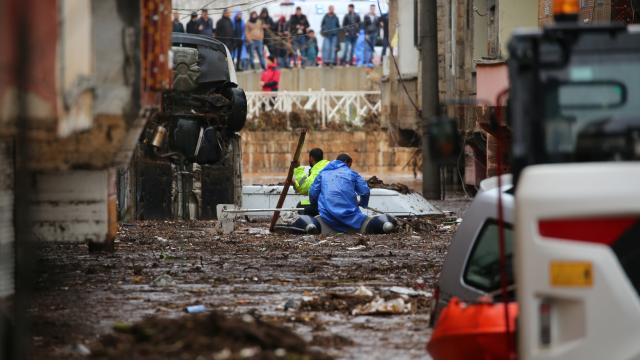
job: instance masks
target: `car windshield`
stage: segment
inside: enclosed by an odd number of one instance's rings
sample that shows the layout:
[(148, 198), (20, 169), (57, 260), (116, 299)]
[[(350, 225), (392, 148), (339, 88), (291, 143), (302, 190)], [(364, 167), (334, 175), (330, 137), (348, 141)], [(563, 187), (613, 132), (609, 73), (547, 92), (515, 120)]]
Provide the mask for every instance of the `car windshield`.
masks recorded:
[[(499, 227), (497, 221), (493, 220), (488, 220), (484, 225), (473, 248), (468, 260), (463, 279), (466, 284), (486, 292), (492, 292), (498, 290), (500, 286), (500, 267), (499, 244)], [(508, 285), (513, 285), (512, 266), (512, 256), (513, 230), (511, 225), (506, 224), (504, 228), (505, 236), (505, 253), (507, 260), (507, 267)]]
[(640, 97), (640, 59), (638, 55), (595, 54), (588, 55), (583, 54), (573, 57), (566, 68), (547, 72), (542, 76), (545, 105), (543, 130), (545, 148), (549, 161), (554, 162), (628, 160), (640, 160), (640, 102), (631, 101)]

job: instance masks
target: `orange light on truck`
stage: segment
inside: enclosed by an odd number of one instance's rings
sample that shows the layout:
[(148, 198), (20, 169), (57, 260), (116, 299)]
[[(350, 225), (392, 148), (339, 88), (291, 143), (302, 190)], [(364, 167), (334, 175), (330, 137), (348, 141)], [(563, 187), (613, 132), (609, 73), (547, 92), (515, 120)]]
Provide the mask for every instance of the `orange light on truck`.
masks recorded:
[(579, 11), (579, 5), (578, 0), (554, 0), (553, 5), (553, 16), (566, 15), (577, 15)]

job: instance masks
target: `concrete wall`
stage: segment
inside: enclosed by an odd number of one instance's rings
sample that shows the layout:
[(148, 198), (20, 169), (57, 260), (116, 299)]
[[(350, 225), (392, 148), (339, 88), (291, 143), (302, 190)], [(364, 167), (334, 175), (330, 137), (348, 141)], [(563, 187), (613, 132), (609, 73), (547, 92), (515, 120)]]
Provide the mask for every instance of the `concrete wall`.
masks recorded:
[(538, 11), (539, 5), (537, 0), (504, 0), (499, 2), (498, 8), (499, 20), (498, 18), (499, 27), (498, 40), (500, 44), (501, 56), (506, 59), (508, 55), (507, 45), (512, 33), (516, 28), (525, 27), (538, 27)]
[[(370, 132), (360, 131), (351, 132), (337, 131), (315, 131), (307, 134), (303, 152), (302, 163), (306, 163), (308, 151), (315, 147), (321, 147), (325, 152), (325, 158), (334, 160), (339, 153), (346, 152), (350, 154), (354, 160), (353, 168), (359, 172), (376, 173), (408, 171), (404, 166), (409, 162), (415, 149), (390, 146), (387, 133), (383, 131), (374, 131)], [(276, 131), (260, 131), (250, 132), (245, 130), (242, 134), (242, 149), (243, 173), (263, 173), (267, 174), (280, 173), (286, 173), (298, 140), (298, 135), (292, 132)]]
[[(319, 90), (324, 89), (328, 91), (348, 91), (379, 90), (381, 69), (379, 67), (374, 69), (349, 67), (319, 68), (321, 67), (309, 67), (302, 69), (298, 68), (292, 69), (285, 69), (281, 70), (280, 91), (296, 91)], [(260, 82), (261, 71), (257, 70), (238, 72), (238, 81), (240, 86), (246, 91), (261, 91)]]

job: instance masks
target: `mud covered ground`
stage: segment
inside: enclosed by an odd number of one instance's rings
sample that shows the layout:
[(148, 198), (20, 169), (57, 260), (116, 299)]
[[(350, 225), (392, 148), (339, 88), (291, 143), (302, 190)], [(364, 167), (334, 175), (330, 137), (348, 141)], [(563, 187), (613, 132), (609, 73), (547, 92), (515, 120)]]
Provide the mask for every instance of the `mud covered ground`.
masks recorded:
[[(40, 249), (38, 280), (32, 306), (34, 357), (38, 359), (61, 359), (89, 357), (98, 358), (183, 358), (187, 359), (278, 358), (410, 359), (427, 357), (424, 348), (428, 335), (428, 306), (430, 295), (459, 216), (468, 203), (465, 199), (436, 204), (444, 210), (452, 210), (448, 217), (430, 221), (429, 225), (387, 236), (376, 235), (304, 236), (267, 233), (267, 223), (244, 223), (236, 233), (224, 236), (218, 233), (213, 221), (184, 222), (162, 221), (122, 224), (114, 253), (90, 255), (85, 244), (43, 244)], [(381, 301), (402, 301), (401, 314), (381, 315), (353, 315), (377, 298)], [(185, 314), (184, 307), (201, 304), (207, 308), (207, 314)], [(393, 286), (414, 289), (419, 295), (408, 296), (392, 291)]]

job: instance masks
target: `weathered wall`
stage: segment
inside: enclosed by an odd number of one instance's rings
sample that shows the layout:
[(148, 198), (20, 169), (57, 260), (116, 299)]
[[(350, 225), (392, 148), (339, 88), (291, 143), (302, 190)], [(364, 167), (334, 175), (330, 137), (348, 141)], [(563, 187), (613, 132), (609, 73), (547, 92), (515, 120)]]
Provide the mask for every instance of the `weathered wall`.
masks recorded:
[[(317, 131), (308, 133), (303, 150), (303, 155), (316, 146), (324, 150), (326, 159), (335, 159), (338, 154), (344, 152), (349, 153), (354, 161), (353, 168), (360, 172), (379, 173), (401, 171), (410, 160), (415, 149), (390, 146), (388, 134), (384, 131), (356, 131), (352, 132), (338, 131)], [(243, 173), (282, 173), (287, 171), (289, 165), (298, 140), (298, 135), (292, 132), (278, 131), (243, 131), (242, 135), (242, 147)], [(306, 154), (301, 162), (306, 163)]]
[(13, 271), (14, 237), (13, 214), (14, 193), (13, 195), (14, 183), (13, 146), (7, 142), (0, 142), (0, 298), (12, 294), (14, 288)]
[[(309, 67), (302, 69), (298, 68), (292, 69), (281, 69), (280, 91), (296, 91), (319, 90), (324, 89), (328, 91), (347, 91), (380, 90), (379, 84), (381, 71), (379, 67), (374, 69), (350, 67), (338, 67), (330, 68)], [(238, 72), (238, 81), (240, 86), (246, 91), (261, 91), (260, 82), (261, 71), (257, 70), (250, 70), (248, 71)]]

